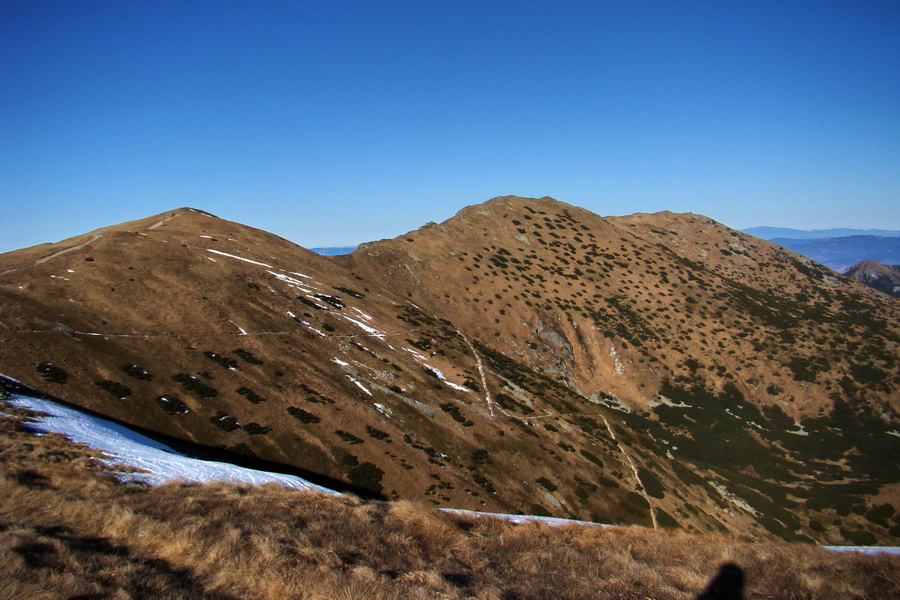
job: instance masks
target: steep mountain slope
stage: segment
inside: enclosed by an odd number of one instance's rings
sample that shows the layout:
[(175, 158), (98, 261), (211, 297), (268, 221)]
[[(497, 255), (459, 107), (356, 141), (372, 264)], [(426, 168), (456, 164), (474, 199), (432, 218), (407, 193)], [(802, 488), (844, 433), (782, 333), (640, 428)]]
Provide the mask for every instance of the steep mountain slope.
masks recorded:
[(346, 257), (322, 257), (267, 233), (187, 209), (92, 232), (76, 239), (0, 255), (0, 371), (73, 403), (160, 434), (256, 456), (359, 487), (445, 506), (731, 531), (833, 542), (891, 540), (900, 532), (894, 512), (898, 492), (896, 414), (898, 320), (895, 301), (787, 252), (698, 216), (665, 214), (606, 219), (550, 199), (498, 198), (394, 240), (368, 244)]
[[(394, 240), (372, 243), (343, 259), (354, 270), (381, 277), (395, 289), (406, 289), (423, 307), (456, 323), (464, 333), (565, 383), (585, 396), (612, 394), (630, 406), (642, 409), (653, 403), (664, 380), (697, 380), (709, 389), (722, 390), (729, 382), (745, 395), (759, 396), (756, 405), (779, 405), (793, 417), (813, 415), (832, 404), (831, 393), (846, 378), (845, 386), (866, 385), (865, 395), (897, 410), (895, 346), (900, 339), (895, 304), (775, 245), (741, 234), (700, 216), (665, 213), (603, 219), (585, 210), (548, 199), (499, 198), (467, 209), (443, 224), (432, 224)], [(865, 363), (882, 370), (884, 375), (872, 381), (852, 376)], [(847, 336), (850, 340), (822, 343), (830, 336)], [(773, 384), (779, 391), (757, 393)]]
[(894, 296), (900, 296), (900, 265), (884, 265), (872, 260), (868, 260), (852, 266), (844, 272), (845, 276), (875, 289)]

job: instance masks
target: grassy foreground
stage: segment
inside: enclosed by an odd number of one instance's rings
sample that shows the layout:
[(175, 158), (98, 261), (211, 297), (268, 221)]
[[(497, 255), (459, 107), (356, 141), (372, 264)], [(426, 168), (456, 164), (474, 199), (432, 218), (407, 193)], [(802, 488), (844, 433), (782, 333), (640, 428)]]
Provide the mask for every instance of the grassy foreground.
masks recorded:
[(365, 502), (351, 496), (336, 497), (292, 491), (277, 486), (169, 485), (154, 488), (118, 483), (90, 450), (57, 435), (36, 436), (20, 424), (25, 411), (2, 407), (7, 416), (0, 418), (0, 599), (51, 599), (87, 600), (141, 598), (230, 599), (444, 599), (471, 598), (501, 600), (576, 599), (689, 599), (697, 597), (724, 564), (733, 563), (744, 577), (746, 598), (836, 599), (900, 597), (900, 557), (837, 554), (809, 546), (636, 528), (554, 527), (536, 523), (517, 525), (495, 519), (449, 515), (407, 502)]

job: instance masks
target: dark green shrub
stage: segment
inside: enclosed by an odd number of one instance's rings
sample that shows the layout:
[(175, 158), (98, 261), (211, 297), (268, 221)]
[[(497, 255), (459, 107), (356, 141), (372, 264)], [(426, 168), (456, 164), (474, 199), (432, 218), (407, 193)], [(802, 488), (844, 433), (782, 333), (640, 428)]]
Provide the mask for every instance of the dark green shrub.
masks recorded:
[(647, 494), (655, 498), (663, 498), (665, 495), (665, 489), (658, 477), (651, 471), (644, 467), (639, 467), (638, 470), (639, 476)]
[(218, 391), (191, 375), (180, 373), (172, 376), (172, 379), (182, 384), (184, 389), (192, 392), (200, 398), (208, 398), (218, 396)]
[[(344, 441), (352, 445), (361, 444), (365, 441), (364, 440), (348, 432), (341, 430), (336, 430), (334, 433)], [(353, 466), (355, 466), (355, 462)]]
[(69, 376), (69, 373), (63, 369), (48, 362), (43, 362), (35, 366), (36, 370), (42, 375), (45, 381), (56, 383), (64, 384)]
[(223, 411), (219, 410), (213, 417), (210, 417), (209, 421), (224, 431), (229, 432), (237, 430), (241, 428), (236, 418)]
[(679, 528), (680, 526), (677, 520), (661, 508), (657, 508), (656, 512), (658, 524), (662, 527), (667, 528)]
[(543, 487), (548, 491), (552, 493), (558, 489), (556, 485), (545, 477), (542, 477), (536, 480), (536, 482)]
[(267, 401), (264, 397), (260, 396), (250, 389), (242, 386), (236, 389), (236, 393), (245, 397), (250, 403), (256, 404)]
[(870, 546), (877, 543), (877, 538), (870, 532), (863, 530), (849, 530), (841, 527), (840, 532), (843, 537), (854, 545), (863, 546)]
[(375, 439), (391, 442), (389, 434), (374, 427), (367, 425), (366, 427), (366, 431), (369, 436)]
[(438, 406), (444, 411), (448, 413), (454, 420), (466, 426), (466, 423), (470, 423), (462, 415), (458, 407), (451, 403), (443, 403)]
[(237, 369), (237, 362), (233, 359), (224, 356), (210, 351), (204, 351), (203, 355), (220, 365), (224, 368), (231, 370)]
[(342, 300), (338, 297), (332, 296), (325, 294), (313, 294), (314, 297), (328, 304), (337, 309), (343, 309), (345, 305)]
[(233, 350), (233, 354), (234, 354), (250, 364), (259, 365), (263, 364), (263, 361), (258, 359), (251, 353), (241, 348), (236, 348), (238, 349)]
[(865, 515), (868, 520), (887, 528), (889, 525), (888, 521), (895, 513), (895, 508), (890, 504), (885, 503), (883, 504), (873, 506)]
[(861, 363), (859, 364), (850, 364), (850, 373), (853, 379), (858, 383), (864, 385), (868, 385), (886, 381), (888, 377), (888, 373), (870, 363)]
[(271, 431), (271, 427), (263, 426), (255, 422), (250, 422), (243, 426), (244, 431), (249, 434), (254, 435), (264, 435)]
[(99, 380), (92, 382), (97, 386), (118, 398), (123, 399), (131, 395), (132, 395), (132, 390), (118, 382), (107, 380)]
[(497, 393), (494, 399), (501, 407), (508, 411), (517, 411), (526, 415), (531, 414), (535, 411), (525, 404), (519, 401), (513, 397), (503, 393)]
[(135, 364), (122, 365), (121, 370), (128, 375), (136, 379), (143, 380), (150, 380), (154, 377), (147, 370)]
[(347, 473), (348, 480), (355, 485), (364, 489), (377, 493), (381, 493), (382, 489), (381, 483), (384, 473), (379, 467), (370, 462), (363, 462), (349, 470)]
[(476, 472), (472, 474), (473, 481), (487, 492), (492, 494), (496, 491), (491, 481), (482, 475)]
[(485, 449), (478, 449), (473, 452), (471, 460), (473, 464), (478, 465), (488, 464), (492, 462), (490, 456), (489, 452)]
[(169, 415), (181, 414), (185, 414), (189, 412), (188, 407), (182, 402), (178, 396), (168, 394), (159, 396), (155, 399), (156, 403)]
[(332, 286), (333, 289), (340, 291), (352, 297), (356, 298), (361, 299), (365, 297), (365, 295), (352, 289), (346, 287), (338, 286)]
[(327, 310), (326, 308), (314, 302), (303, 296), (297, 296), (295, 298), (303, 304), (312, 308), (316, 310)]
[(646, 498), (642, 495), (634, 491), (628, 493), (626, 497), (629, 503), (642, 508), (649, 509), (650, 505)]
[(581, 455), (596, 465), (601, 468), (603, 467), (603, 461), (598, 457), (589, 451), (581, 449), (579, 451)]
[(288, 407), (287, 412), (295, 418), (305, 424), (313, 424), (321, 422), (321, 418), (309, 412), (299, 408), (293, 407)]

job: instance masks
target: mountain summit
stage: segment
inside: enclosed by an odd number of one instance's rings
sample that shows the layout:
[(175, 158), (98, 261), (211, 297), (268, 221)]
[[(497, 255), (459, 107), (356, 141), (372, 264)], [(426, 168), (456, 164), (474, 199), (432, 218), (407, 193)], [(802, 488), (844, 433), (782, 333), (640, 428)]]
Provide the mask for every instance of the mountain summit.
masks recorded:
[(900, 331), (896, 301), (799, 256), (698, 215), (666, 213), (605, 218), (550, 198), (500, 197), (391, 240), (368, 243), (346, 256), (323, 257), (265, 232), (186, 208), (93, 232), (70, 240), (0, 255), (0, 370), (7, 375), (87, 409), (174, 439), (283, 464), (337, 485), (444, 506), (574, 517), (599, 521), (716, 530), (826, 542), (895, 540), (900, 532), (891, 517), (898, 496), (897, 353)]

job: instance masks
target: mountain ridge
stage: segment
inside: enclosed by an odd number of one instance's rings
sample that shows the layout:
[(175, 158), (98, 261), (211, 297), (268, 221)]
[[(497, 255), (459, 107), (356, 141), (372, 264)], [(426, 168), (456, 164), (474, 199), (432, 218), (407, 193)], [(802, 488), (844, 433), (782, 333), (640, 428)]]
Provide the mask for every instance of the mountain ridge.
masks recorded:
[[(869, 508), (897, 502), (897, 467), (883, 461), (896, 424), (896, 354), (898, 331), (894, 301), (779, 248), (727, 228), (703, 216), (668, 213), (605, 218), (556, 200), (498, 197), (393, 239), (367, 243), (348, 256), (324, 257), (268, 233), (187, 208), (78, 236), (58, 245), (0, 255), (0, 341), (6, 373), (91, 410), (165, 434), (305, 468), (389, 495), (445, 506), (740, 532), (754, 535), (826, 540), (892, 539), (892, 523), (874, 524), (865, 517)], [(838, 510), (822, 500), (844, 489)], [(834, 440), (836, 426), (851, 434)]]

